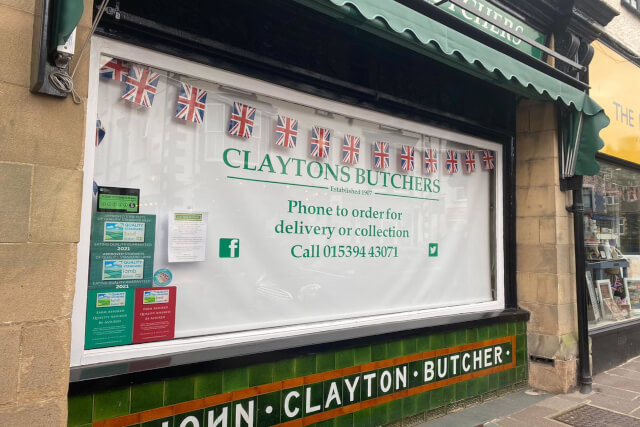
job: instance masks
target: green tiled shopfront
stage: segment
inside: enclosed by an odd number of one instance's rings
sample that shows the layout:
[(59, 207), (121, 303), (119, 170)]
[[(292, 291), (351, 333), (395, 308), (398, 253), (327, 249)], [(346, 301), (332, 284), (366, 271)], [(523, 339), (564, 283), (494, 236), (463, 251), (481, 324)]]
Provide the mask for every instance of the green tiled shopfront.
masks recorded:
[[(421, 335), (332, 351), (315, 352), (310, 348), (300, 356), (226, 369), (199, 369), (197, 373), (114, 387), (99, 387), (93, 392), (71, 393), (69, 397), (69, 427), (101, 426), (150, 426), (167, 427), (190, 426), (213, 426), (208, 420), (210, 411), (216, 421), (220, 417), (226, 420), (226, 425), (250, 425), (267, 426), (276, 424), (350, 426), (382, 425), (413, 416), (434, 416), (452, 409), (490, 399), (526, 384), (527, 372), (526, 329), (524, 322), (505, 322), (491, 325), (427, 335)], [(473, 349), (464, 362), (471, 369), (464, 374), (461, 356), (448, 364), (446, 376), (439, 376), (437, 359), (464, 352), (476, 343), (485, 348), (489, 342), (503, 342), (502, 364), (495, 363), (495, 351), (490, 358), (491, 366), (473, 366)], [(424, 361), (434, 360), (434, 376), (425, 383)], [(405, 371), (396, 368), (406, 364), (409, 368), (404, 383), (401, 374)], [(391, 374), (390, 385), (382, 379), (385, 368)], [(511, 339), (515, 341), (515, 360), (510, 358)], [(284, 398), (291, 393), (287, 409), (292, 417), (286, 415)], [(378, 374), (367, 381), (363, 377), (373, 372)], [(334, 396), (330, 396), (332, 383), (336, 384)], [(420, 387), (427, 387), (427, 391), (412, 393)], [(503, 365), (506, 369), (491, 373)]]

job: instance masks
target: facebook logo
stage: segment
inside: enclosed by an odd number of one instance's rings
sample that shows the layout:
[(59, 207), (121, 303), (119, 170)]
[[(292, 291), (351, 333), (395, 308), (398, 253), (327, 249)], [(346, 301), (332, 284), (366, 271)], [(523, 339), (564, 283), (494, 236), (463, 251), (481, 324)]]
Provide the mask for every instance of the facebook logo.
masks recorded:
[(219, 245), (219, 258), (235, 258), (239, 257), (240, 249), (240, 244), (239, 239), (235, 238), (221, 238)]

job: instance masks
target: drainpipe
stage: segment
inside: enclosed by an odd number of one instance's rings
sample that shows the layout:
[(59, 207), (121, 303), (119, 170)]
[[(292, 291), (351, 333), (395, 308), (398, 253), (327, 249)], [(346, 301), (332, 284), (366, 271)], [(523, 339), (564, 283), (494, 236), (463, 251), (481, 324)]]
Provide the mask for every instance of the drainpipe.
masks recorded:
[(584, 228), (584, 206), (582, 196), (582, 190), (583, 178), (580, 174), (567, 179), (568, 187), (572, 189), (573, 201), (573, 205), (567, 208), (573, 215), (576, 285), (577, 307), (579, 364), (578, 371), (578, 381), (580, 385), (580, 393), (585, 394), (590, 393), (592, 388), (592, 379), (590, 365), (588, 326), (587, 301), (587, 291), (585, 273)]

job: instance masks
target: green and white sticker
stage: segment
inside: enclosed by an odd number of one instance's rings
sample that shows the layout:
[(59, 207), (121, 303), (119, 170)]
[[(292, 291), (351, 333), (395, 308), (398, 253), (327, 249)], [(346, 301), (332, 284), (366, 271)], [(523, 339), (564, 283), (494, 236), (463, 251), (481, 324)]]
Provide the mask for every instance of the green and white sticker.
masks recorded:
[(105, 242), (145, 242), (145, 223), (141, 222), (119, 222), (105, 221), (103, 238)]
[(113, 307), (124, 306), (126, 302), (126, 293), (121, 291), (117, 292), (103, 292), (97, 293), (96, 302), (96, 308), (105, 307)]
[(125, 259), (123, 260), (103, 260), (102, 280), (138, 280), (143, 278), (144, 266), (144, 259)]

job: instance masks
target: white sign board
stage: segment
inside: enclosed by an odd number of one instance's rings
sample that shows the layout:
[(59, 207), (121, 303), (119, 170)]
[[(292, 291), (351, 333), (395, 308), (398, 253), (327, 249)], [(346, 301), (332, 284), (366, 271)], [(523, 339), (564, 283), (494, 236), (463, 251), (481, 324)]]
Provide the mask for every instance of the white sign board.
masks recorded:
[[(174, 118), (178, 88), (177, 83), (162, 76), (152, 108), (134, 108), (120, 98), (123, 87), (116, 81), (100, 81), (98, 113), (107, 135), (96, 151), (94, 179), (98, 184), (140, 189), (140, 212), (158, 215), (154, 269), (170, 268), (177, 289), (176, 337), (192, 336), (472, 304), (494, 300), (497, 239), (496, 200), (502, 197), (496, 171), (483, 170), (478, 156), (474, 173), (463, 173), (463, 152), (490, 148), (495, 155), (496, 167), (500, 168), (501, 154), (498, 144), (467, 145), (463, 136), (453, 141), (344, 116), (263, 96), (235, 92), (201, 80), (193, 83), (209, 91), (203, 124), (193, 124)], [(164, 235), (176, 211), (193, 205), (209, 215), (198, 241), (206, 245), (206, 261), (174, 263), (175, 238)], [(249, 139), (228, 135), (229, 123), (234, 101), (257, 109)], [(297, 119), (296, 147), (289, 148), (275, 144), (278, 115)], [(323, 158), (312, 156), (313, 126), (331, 131), (328, 155)], [(344, 162), (343, 144), (348, 135), (360, 137), (359, 161), (355, 164)], [(377, 142), (389, 143), (389, 167), (376, 167), (373, 154)], [(439, 171), (426, 175), (424, 167), (424, 150), (430, 148), (439, 154)], [(447, 175), (444, 162), (447, 150), (455, 150), (461, 156), (458, 173)], [(402, 145), (415, 147), (414, 170), (403, 170), (401, 162)]]

